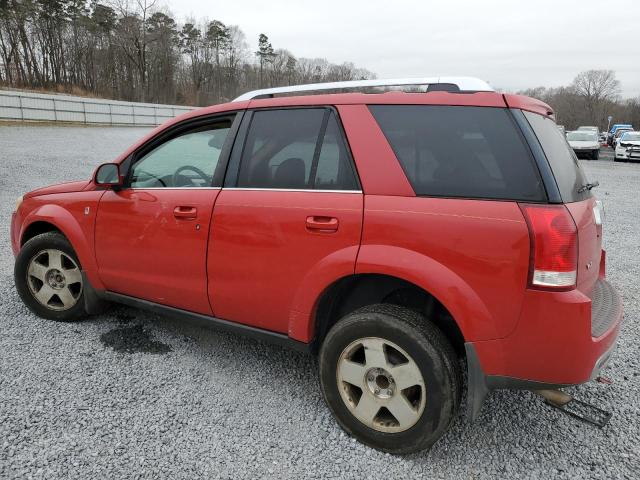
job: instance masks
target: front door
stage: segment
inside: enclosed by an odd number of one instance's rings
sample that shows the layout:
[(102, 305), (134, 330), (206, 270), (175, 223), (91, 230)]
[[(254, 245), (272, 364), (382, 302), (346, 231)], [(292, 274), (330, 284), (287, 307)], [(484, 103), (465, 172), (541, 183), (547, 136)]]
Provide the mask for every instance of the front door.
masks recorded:
[(225, 185), (216, 202), (213, 215), (208, 263), (210, 298), (214, 316), (277, 332), (293, 334), (288, 329), (290, 318), (311, 313), (295, 311), (295, 300), (310, 284), (328, 282), (329, 277), (353, 274), (361, 235), (363, 198), (351, 159), (335, 112), (327, 107), (248, 111), (244, 121), (249, 127), (246, 134), (240, 134), (236, 144), (243, 145), (242, 151), (234, 150)]
[(144, 147), (134, 156), (123, 189), (106, 191), (100, 201), (96, 220), (95, 247), (100, 277), (108, 290), (165, 305), (205, 314), (211, 314), (207, 293), (206, 257), (208, 235), (213, 206), (219, 193), (224, 170), (222, 151), (228, 150), (228, 136), (234, 117), (224, 117), (181, 127)]

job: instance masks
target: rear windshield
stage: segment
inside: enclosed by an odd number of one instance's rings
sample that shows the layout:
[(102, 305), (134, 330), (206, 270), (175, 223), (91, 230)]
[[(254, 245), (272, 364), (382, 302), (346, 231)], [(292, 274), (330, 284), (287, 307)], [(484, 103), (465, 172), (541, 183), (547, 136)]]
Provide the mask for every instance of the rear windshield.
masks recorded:
[(542, 183), (530, 152), (520, 132), (507, 110), (498, 108), (450, 106), (412, 105), (370, 105), (370, 110), (384, 133), (417, 195), (432, 196), (535, 201), (544, 201), (546, 197)]
[(572, 149), (563, 135), (557, 128), (555, 122), (548, 118), (541, 115), (529, 112), (524, 113), (539, 141), (552, 170), (562, 199), (566, 203), (578, 201), (591, 197), (591, 192), (585, 189), (582, 193), (578, 193), (587, 182), (586, 177)]

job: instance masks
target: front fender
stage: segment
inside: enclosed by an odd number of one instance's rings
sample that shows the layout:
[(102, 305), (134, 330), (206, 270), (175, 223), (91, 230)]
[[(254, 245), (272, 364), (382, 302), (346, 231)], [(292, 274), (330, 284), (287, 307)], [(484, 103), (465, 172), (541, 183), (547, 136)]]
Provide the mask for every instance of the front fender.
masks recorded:
[(64, 234), (74, 248), (82, 267), (82, 268), (94, 289), (105, 289), (99, 278), (93, 247), (93, 233), (98, 200), (102, 192), (80, 192), (72, 194), (75, 198), (63, 202), (63, 205), (48, 202), (50, 196), (36, 197), (30, 200), (36, 204), (32, 210), (25, 216), (20, 229), (19, 238), (21, 243), (24, 235), (29, 226), (36, 222), (45, 222), (54, 226)]
[(446, 307), (457, 323), (466, 341), (496, 338), (498, 334), (495, 323), (486, 305), (474, 290), (457, 274), (442, 264), (431, 258), (412, 250), (388, 245), (362, 245), (358, 257), (355, 274), (381, 274), (397, 277), (420, 287), (432, 295)]

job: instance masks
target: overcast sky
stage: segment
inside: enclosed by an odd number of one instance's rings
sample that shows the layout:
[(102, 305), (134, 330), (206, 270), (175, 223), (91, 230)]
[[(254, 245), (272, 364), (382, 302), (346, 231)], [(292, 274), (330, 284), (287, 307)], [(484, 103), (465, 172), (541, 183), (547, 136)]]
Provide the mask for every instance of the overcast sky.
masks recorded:
[(181, 21), (188, 17), (217, 19), (227, 24), (239, 26), (245, 33), (251, 50), (256, 51), (258, 34), (266, 33), (275, 48), (286, 48), (298, 57), (323, 57), (334, 63), (352, 62), (377, 74), (378, 78), (453, 75), (477, 76), (504, 90), (517, 90), (529, 87), (568, 85), (579, 71), (591, 69), (611, 69), (615, 71), (624, 97), (640, 96), (640, 0), (465, 0), (378, 1), (344, 0), (289, 1), (283, 0), (161, 0)]

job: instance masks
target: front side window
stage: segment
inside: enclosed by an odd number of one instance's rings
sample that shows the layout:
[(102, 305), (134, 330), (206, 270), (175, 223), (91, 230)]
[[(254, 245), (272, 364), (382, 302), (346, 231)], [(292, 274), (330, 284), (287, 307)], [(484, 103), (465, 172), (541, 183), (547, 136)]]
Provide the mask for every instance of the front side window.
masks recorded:
[(132, 167), (130, 177), (130, 186), (134, 188), (167, 188), (210, 187), (217, 166), (224, 142), (231, 127), (231, 118), (208, 125), (195, 128), (170, 139), (143, 155)]
[(425, 196), (536, 201), (545, 201), (545, 192), (535, 164), (522, 137), (506, 109), (478, 107), (415, 105), (371, 105), (369, 108), (395, 153), (416, 194)]
[(324, 108), (255, 111), (253, 115), (243, 151), (237, 187), (250, 188), (342, 190), (356, 190), (358, 186), (355, 175), (341, 131), (334, 113)]

